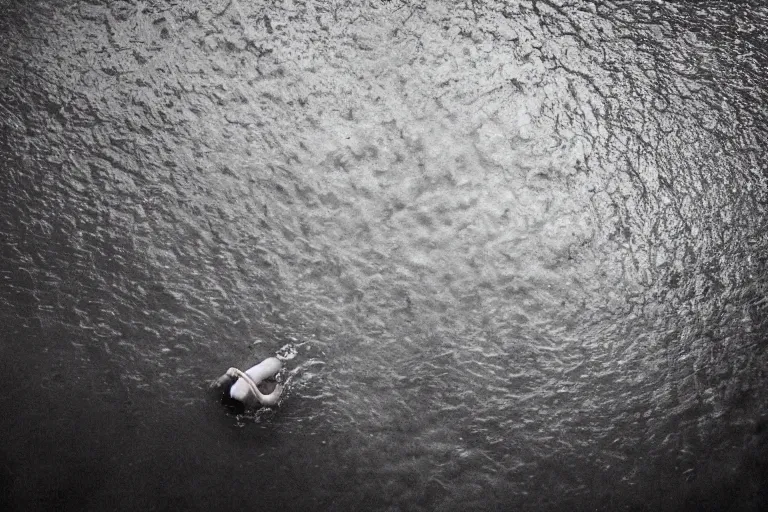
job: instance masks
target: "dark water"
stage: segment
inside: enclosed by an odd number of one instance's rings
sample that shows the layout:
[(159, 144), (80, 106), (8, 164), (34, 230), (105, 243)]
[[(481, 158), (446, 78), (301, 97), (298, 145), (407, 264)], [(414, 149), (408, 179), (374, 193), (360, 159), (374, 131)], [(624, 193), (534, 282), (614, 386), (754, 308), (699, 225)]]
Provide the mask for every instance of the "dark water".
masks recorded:
[[(768, 9), (759, 2), (408, 2), (82, 1), (26, 2), (3, 0), (0, 4), (0, 361), (0, 504), (13, 510), (209, 510), (233, 507), (320, 510), (757, 510), (766, 502), (768, 382)], [(287, 365), (291, 381), (279, 411), (231, 415), (207, 392), (207, 383), (232, 365), (246, 367), (288, 345), (298, 353)]]

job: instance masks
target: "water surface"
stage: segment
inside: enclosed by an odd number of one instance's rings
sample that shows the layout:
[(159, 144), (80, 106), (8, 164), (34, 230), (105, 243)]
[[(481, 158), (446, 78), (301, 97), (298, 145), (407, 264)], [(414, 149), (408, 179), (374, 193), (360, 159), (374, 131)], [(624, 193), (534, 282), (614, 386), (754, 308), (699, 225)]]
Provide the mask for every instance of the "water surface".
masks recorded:
[[(0, 477), (4, 503), (17, 510), (202, 510), (242, 506), (306, 510), (757, 510), (765, 497), (765, 426), (758, 421), (767, 404), (768, 216), (766, 83), (768, 10), (758, 2), (421, 2), (18, 2), (0, 4), (0, 162), (0, 299), (2, 371)], [(206, 385), (230, 366), (246, 367), (287, 345), (298, 353), (288, 364), (289, 386), (280, 410), (232, 415), (211, 396)]]

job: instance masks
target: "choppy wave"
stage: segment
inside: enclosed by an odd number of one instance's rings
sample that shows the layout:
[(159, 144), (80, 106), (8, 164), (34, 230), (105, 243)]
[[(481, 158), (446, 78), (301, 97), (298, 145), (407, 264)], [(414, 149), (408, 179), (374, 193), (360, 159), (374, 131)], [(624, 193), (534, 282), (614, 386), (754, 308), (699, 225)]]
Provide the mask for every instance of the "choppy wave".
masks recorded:
[[(69, 502), (96, 509), (114, 496), (144, 507), (246, 503), (256, 488), (267, 504), (290, 509), (588, 509), (679, 509), (715, 499), (747, 506), (761, 481), (745, 447), (766, 404), (766, 145), (766, 8), (759, 3), (685, 2), (322, 2), (5, 2), (0, 20), (2, 207), (0, 211), (0, 314), (7, 325), (0, 354), (9, 364), (2, 405), (16, 409), (2, 424), (11, 434), (3, 445), (12, 504)], [(204, 383), (228, 367), (270, 355), (289, 342), (296, 346), (291, 385), (279, 411), (231, 419), (206, 398)], [(90, 487), (74, 480), (51, 478), (67, 465), (102, 474)], [(161, 472), (180, 483), (161, 489), (140, 475)], [(32, 443), (39, 468), (23, 464), (23, 449)]]

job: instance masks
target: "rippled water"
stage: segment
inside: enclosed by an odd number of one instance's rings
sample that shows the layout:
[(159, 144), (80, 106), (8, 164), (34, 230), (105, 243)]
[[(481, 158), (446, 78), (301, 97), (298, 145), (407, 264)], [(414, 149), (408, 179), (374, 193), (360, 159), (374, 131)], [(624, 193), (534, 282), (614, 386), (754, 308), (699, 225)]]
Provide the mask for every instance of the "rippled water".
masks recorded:
[[(768, 9), (759, 2), (393, 2), (95, 1), (28, 2), (0, 1), (0, 185), (0, 312), (2, 335), (0, 490), (11, 509), (142, 510), (277, 507), (281, 510), (758, 510), (766, 495), (766, 427), (757, 421), (768, 405), (768, 236), (768, 40)], [(228, 366), (246, 367), (287, 345), (295, 349), (287, 395), (278, 411), (231, 415), (205, 389)]]

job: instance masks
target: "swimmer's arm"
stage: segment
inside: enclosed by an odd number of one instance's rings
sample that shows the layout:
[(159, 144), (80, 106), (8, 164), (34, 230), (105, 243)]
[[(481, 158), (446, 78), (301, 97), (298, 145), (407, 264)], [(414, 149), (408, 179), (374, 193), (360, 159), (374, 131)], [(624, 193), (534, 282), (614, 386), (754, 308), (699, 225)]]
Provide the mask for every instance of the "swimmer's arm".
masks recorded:
[(234, 382), (238, 377), (232, 374), (231, 376), (229, 372), (212, 381), (210, 387), (213, 388), (222, 388), (227, 386)]

